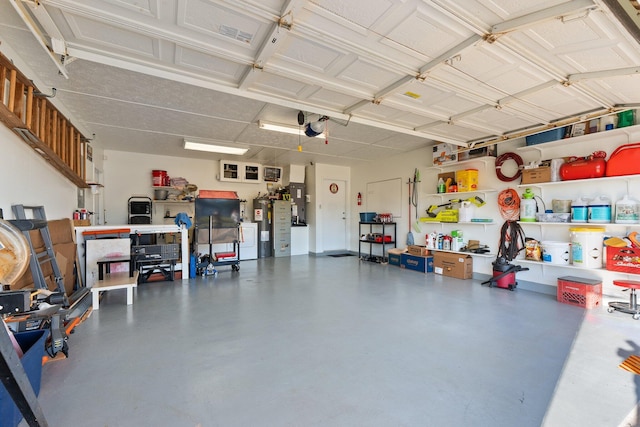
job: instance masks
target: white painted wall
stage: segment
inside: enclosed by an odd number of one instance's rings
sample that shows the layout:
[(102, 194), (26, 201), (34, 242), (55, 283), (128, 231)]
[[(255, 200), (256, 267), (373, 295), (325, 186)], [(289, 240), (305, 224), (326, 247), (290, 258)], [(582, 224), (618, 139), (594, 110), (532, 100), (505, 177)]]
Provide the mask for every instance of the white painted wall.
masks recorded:
[(3, 124), (0, 124), (0, 139), (2, 143), (2, 154), (0, 158), (0, 206), (3, 210), (4, 219), (14, 219), (11, 206), (15, 204), (20, 204), (32, 206), (44, 206), (48, 219), (71, 218), (73, 212), (77, 207), (77, 187), (48, 163), (20, 138)]
[[(247, 220), (252, 221), (252, 200), (260, 194), (265, 194), (267, 190), (267, 183), (248, 183), (222, 182), (217, 179), (219, 172), (219, 161), (171, 157), (155, 154), (145, 154), (106, 150), (104, 164), (104, 192), (106, 212), (106, 219), (108, 224), (127, 224), (128, 214), (128, 199), (133, 196), (141, 196), (154, 197), (154, 190), (152, 186), (152, 170), (166, 170), (170, 177), (183, 177), (191, 183), (197, 185), (199, 190), (223, 190), (236, 191), (240, 199), (247, 199), (246, 212)], [(159, 204), (154, 204), (154, 223), (162, 223), (163, 207)], [(282, 184), (276, 184), (277, 188)]]

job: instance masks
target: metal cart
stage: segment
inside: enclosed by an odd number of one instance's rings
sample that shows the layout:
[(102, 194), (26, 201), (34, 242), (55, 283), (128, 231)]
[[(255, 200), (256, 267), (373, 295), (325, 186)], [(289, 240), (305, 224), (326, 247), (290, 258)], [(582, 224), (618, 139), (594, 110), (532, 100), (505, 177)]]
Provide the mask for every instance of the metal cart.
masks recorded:
[(128, 199), (128, 224), (151, 224), (152, 220), (152, 199), (148, 197), (140, 196), (133, 196)]
[[(195, 201), (195, 210), (194, 221), (195, 225), (194, 244), (194, 253), (197, 254), (196, 273), (203, 276), (210, 275), (217, 276), (217, 266), (231, 265), (232, 271), (239, 271), (240, 253), (240, 201), (236, 193), (231, 191), (223, 191), (201, 190)], [(228, 250), (214, 252), (213, 244), (225, 244)], [(199, 245), (208, 245), (208, 252), (203, 255), (199, 255)]]

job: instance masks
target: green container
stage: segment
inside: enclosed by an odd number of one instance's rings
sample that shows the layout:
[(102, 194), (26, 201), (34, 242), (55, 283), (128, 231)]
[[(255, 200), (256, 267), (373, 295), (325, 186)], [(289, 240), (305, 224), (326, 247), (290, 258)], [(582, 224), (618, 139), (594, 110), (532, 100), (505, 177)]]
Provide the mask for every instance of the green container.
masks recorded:
[(634, 110), (626, 110), (628, 111), (624, 111), (617, 114), (618, 118), (618, 122), (617, 127), (620, 128), (634, 125), (635, 119)]

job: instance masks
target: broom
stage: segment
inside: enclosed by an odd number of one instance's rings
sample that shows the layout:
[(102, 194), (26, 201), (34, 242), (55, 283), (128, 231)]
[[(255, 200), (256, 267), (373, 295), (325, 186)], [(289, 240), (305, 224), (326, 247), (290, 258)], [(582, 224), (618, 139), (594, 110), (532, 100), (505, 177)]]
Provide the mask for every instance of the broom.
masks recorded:
[[(413, 245), (415, 241), (414, 242), (414, 237), (411, 228), (411, 212), (412, 200), (411, 183), (411, 179), (408, 180), (409, 192), (409, 206), (408, 221), (409, 229), (408, 231), (406, 244), (409, 245)], [(414, 192), (415, 190), (415, 183), (414, 185)]]

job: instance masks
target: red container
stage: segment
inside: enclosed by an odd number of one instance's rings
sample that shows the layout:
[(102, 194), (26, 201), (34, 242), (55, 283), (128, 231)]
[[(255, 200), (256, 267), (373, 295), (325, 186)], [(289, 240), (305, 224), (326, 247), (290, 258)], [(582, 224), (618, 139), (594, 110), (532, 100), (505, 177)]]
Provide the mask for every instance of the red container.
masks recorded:
[(573, 305), (589, 309), (599, 306), (602, 301), (602, 282), (599, 280), (582, 278), (572, 276), (558, 277), (557, 292), (557, 300), (562, 303)]
[(164, 186), (166, 186), (165, 182), (167, 181), (168, 176), (166, 171), (162, 170), (153, 170), (152, 173), (152, 178), (153, 186), (159, 187)]
[(603, 177), (606, 171), (607, 163), (605, 159), (598, 157), (599, 158), (585, 159), (581, 159), (564, 163), (560, 168), (560, 176), (563, 181), (568, 180), (572, 180), (594, 178)]
[(640, 172), (640, 143), (633, 143), (620, 146), (611, 154), (606, 173), (607, 176), (615, 176), (639, 174)]
[(606, 246), (606, 269), (612, 271), (616, 271), (635, 274), (640, 274), (640, 249), (625, 247), (620, 248), (618, 247)]
[(383, 237), (382, 235), (378, 235), (376, 236), (374, 241), (378, 243), (382, 243), (384, 240), (384, 243), (388, 243), (392, 242), (392, 238), (390, 235), (386, 235)]

